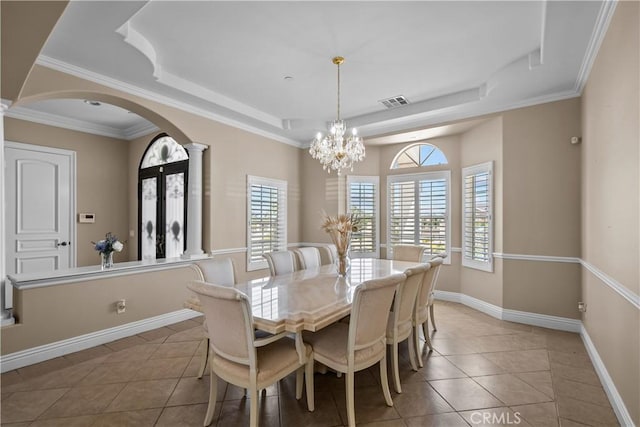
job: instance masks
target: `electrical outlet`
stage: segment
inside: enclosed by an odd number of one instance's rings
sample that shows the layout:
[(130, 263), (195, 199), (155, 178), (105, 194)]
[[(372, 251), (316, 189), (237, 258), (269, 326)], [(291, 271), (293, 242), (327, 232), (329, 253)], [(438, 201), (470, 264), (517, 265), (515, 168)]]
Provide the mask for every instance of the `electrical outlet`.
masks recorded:
[(578, 305), (578, 310), (581, 312), (586, 312), (586, 307), (587, 309), (586, 303), (582, 302), (579, 302)]
[(123, 314), (126, 310), (126, 300), (123, 299), (121, 300), (116, 301), (115, 306), (116, 304), (116, 310), (117, 314)]

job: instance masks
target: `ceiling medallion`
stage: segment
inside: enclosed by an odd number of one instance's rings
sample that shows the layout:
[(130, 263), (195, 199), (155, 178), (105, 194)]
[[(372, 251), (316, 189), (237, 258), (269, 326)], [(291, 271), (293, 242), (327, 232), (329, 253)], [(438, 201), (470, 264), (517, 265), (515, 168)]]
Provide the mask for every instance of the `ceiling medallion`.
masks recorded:
[(357, 135), (357, 131), (354, 127), (349, 136), (345, 137), (346, 125), (344, 121), (340, 119), (340, 66), (344, 61), (343, 57), (333, 57), (332, 61), (337, 67), (337, 119), (330, 124), (328, 133), (325, 137), (319, 132), (311, 144), (309, 152), (313, 158), (318, 160), (323, 164), (323, 169), (328, 171), (335, 170), (339, 176), (342, 170), (346, 168), (353, 170), (353, 163), (364, 160), (365, 154), (365, 149), (362, 138)]

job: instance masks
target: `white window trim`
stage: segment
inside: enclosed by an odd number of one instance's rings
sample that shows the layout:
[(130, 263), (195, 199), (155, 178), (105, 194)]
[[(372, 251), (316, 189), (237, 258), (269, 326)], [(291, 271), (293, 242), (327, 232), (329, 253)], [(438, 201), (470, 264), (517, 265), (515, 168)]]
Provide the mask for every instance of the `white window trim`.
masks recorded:
[[(494, 203), (493, 190), (493, 161), (487, 162), (467, 167), (462, 169), (461, 190), (461, 216), (462, 220), (461, 227), (462, 252), (461, 254), (462, 266), (489, 272), (493, 272), (493, 207)], [(488, 172), (489, 176), (489, 186), (488, 190), (489, 194), (489, 243), (488, 247), (489, 257), (487, 262), (470, 259), (465, 257), (466, 249), (465, 229), (466, 215), (464, 204), (465, 196), (465, 179), (469, 176)]]
[(247, 240), (247, 271), (252, 271), (269, 268), (266, 259), (259, 261), (251, 261), (252, 256), (251, 247), (251, 189), (252, 185), (261, 185), (272, 186), (278, 188), (279, 198), (278, 208), (284, 222), (283, 232), (277, 245), (277, 250), (287, 250), (287, 244), (287, 181), (280, 180), (247, 175), (247, 216), (246, 220), (247, 228), (247, 232), (246, 236)]
[(386, 238), (387, 258), (392, 260), (393, 252), (391, 243), (390, 230), (391, 216), (389, 212), (390, 200), (390, 194), (389, 187), (391, 183), (411, 180), (418, 181), (424, 179), (434, 180), (444, 178), (446, 182), (447, 200), (447, 206), (446, 225), (447, 229), (446, 242), (446, 252), (447, 256), (444, 260), (443, 264), (451, 265), (451, 236), (452, 232), (451, 225), (451, 170), (438, 171), (406, 174), (397, 174), (387, 176), (387, 199), (386, 203), (387, 221), (387, 234)]
[(350, 203), (351, 197), (351, 183), (370, 183), (375, 185), (375, 191), (376, 195), (375, 200), (375, 239), (376, 243), (374, 252), (360, 253), (352, 253), (351, 257), (372, 257), (379, 258), (380, 254), (380, 199), (379, 176), (357, 176), (349, 175), (347, 178), (347, 210), (351, 212), (351, 207)]

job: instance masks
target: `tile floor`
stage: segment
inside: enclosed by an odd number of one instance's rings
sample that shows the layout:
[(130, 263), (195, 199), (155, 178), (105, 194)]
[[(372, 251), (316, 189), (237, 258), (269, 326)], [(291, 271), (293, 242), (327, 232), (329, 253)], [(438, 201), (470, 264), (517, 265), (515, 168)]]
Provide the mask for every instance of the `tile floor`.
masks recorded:
[[(394, 407), (384, 405), (376, 366), (356, 375), (356, 419), (359, 424), (383, 427), (414, 426), (518, 425), (523, 426), (614, 426), (618, 423), (579, 336), (574, 334), (500, 321), (459, 304), (438, 302), (436, 306), (437, 332), (432, 334), (435, 352), (423, 355), (425, 367), (415, 373), (409, 367), (406, 344), (402, 349), (403, 394), (392, 393)], [(203, 348), (201, 319), (186, 321), (3, 374), (1, 378), (1, 426), (202, 426), (208, 398), (208, 376), (199, 381), (196, 376)], [(261, 395), (260, 426), (343, 426), (346, 422), (344, 379), (331, 374), (315, 374), (315, 412), (308, 413), (304, 399), (295, 401), (295, 379), (290, 376)], [(221, 382), (213, 426), (248, 426), (249, 407), (241, 389)]]

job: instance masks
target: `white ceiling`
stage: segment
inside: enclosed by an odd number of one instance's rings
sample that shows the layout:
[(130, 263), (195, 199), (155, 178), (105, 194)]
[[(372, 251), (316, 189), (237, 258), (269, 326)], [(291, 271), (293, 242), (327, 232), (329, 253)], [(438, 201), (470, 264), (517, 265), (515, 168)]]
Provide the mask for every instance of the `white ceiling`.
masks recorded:
[[(38, 63), (120, 88), (298, 146), (306, 146), (318, 131), (323, 131), (336, 114), (336, 67), (330, 59), (338, 54), (347, 58), (341, 69), (341, 114), (349, 126), (357, 126), (361, 135), (378, 143), (403, 141), (396, 134), (418, 130), (446, 122), (521, 106), (579, 96), (613, 8), (610, 3), (598, 1), (503, 1), (275, 2), (159, 1), (141, 2), (73, 1), (68, 6), (44, 48)], [(379, 100), (403, 94), (411, 104), (387, 110)], [(55, 104), (50, 104), (48, 113), (55, 114)]]

